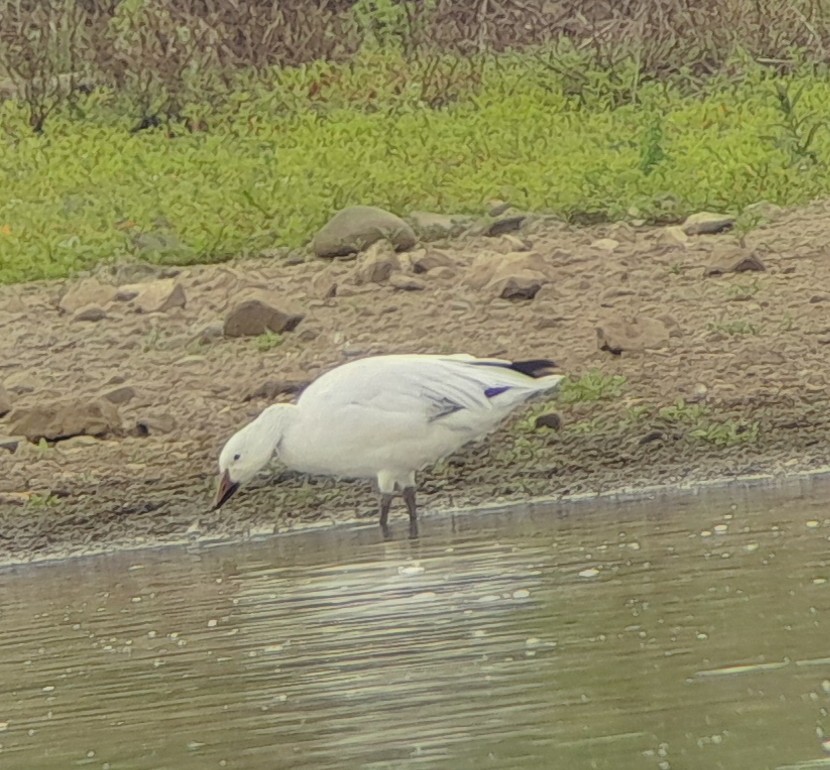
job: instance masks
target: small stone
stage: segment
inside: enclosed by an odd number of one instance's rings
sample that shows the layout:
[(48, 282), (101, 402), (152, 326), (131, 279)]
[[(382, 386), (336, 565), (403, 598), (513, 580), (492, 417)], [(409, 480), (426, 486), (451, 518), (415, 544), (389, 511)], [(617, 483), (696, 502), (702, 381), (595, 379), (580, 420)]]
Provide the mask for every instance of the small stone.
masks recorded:
[(497, 199), (493, 199), (487, 202), (488, 209), (487, 214), (491, 217), (498, 217), (504, 214), (512, 208), (512, 204), (510, 202)]
[(121, 422), (117, 408), (111, 403), (103, 399), (70, 399), (60, 402), (50, 402), (13, 410), (9, 418), (11, 433), (25, 436), (29, 441), (37, 442), (41, 439), (56, 440), (79, 435), (102, 436), (120, 432)]
[(11, 396), (4, 386), (0, 383), (0, 418), (12, 410), (12, 400)]
[(311, 245), (313, 251), (318, 257), (329, 258), (350, 256), (363, 251), (377, 241), (383, 239), (389, 241), (397, 252), (415, 247), (417, 239), (411, 226), (394, 214), (378, 207), (366, 206), (353, 206), (341, 210), (317, 233)]
[(483, 226), (481, 234), (485, 236), (492, 237), (500, 236), (504, 234), (518, 231), (526, 219), (526, 215), (525, 214), (513, 215), (503, 216)]
[(127, 385), (123, 385), (101, 393), (101, 397), (111, 403), (118, 405), (122, 405), (127, 403), (135, 397), (136, 393), (135, 389), (132, 387)]
[(315, 297), (321, 299), (328, 299), (336, 296), (338, 285), (337, 279), (330, 265), (321, 270), (316, 272), (309, 282), (310, 290), (310, 294)]
[(627, 222), (623, 221), (619, 221), (612, 224), (608, 227), (608, 237), (616, 240), (620, 242), (634, 242), (637, 237), (636, 229)]
[(398, 290), (405, 291), (420, 291), (425, 289), (426, 285), (424, 281), (414, 276), (408, 275), (404, 273), (397, 272), (392, 274), (389, 279), (389, 285)]
[(145, 415), (140, 417), (136, 420), (135, 431), (135, 435), (145, 437), (151, 435), (167, 434), (175, 430), (177, 426), (175, 419), (169, 413), (157, 413), (159, 414)]
[(663, 227), (657, 237), (657, 243), (664, 246), (676, 247), (681, 246), (685, 246), (689, 240), (689, 237), (681, 226), (674, 226)]
[(610, 238), (604, 238), (594, 241), (591, 245), (591, 247), (597, 249), (610, 252), (613, 251), (620, 246), (620, 241)]
[(709, 212), (701, 212), (688, 216), (681, 227), (686, 235), (715, 234), (732, 228), (735, 222), (735, 218), (727, 215)]
[(224, 337), (224, 325), (220, 322), (214, 322), (205, 325), (196, 332), (191, 341), (201, 345), (208, 345)]
[(474, 221), (473, 217), (467, 216), (454, 216), (422, 211), (413, 211), (407, 218), (414, 230), (422, 241), (427, 242), (441, 240), (461, 235)]
[(598, 346), (600, 350), (605, 350), (617, 355), (625, 351), (638, 351), (663, 347), (669, 338), (669, 330), (663, 322), (657, 319), (643, 316), (624, 316), (619, 314), (609, 317), (601, 322), (597, 329)]
[(547, 277), (546, 273), (548, 266), (545, 260), (538, 252), (515, 252), (503, 255), (481, 254), (474, 260), (472, 265), (465, 271), (464, 282), (473, 289), (480, 289), (491, 283), (527, 270), (535, 272)]
[(533, 270), (525, 269), (512, 273), (498, 276), (484, 288), (504, 299), (517, 300), (532, 300), (547, 280), (544, 274)]
[(119, 288), (116, 293), (115, 299), (120, 302), (128, 302), (138, 296), (139, 290), (135, 285), (130, 285)]
[(86, 278), (69, 287), (59, 302), (60, 309), (65, 313), (74, 313), (82, 308), (92, 305), (104, 306), (115, 298), (116, 288), (109, 284), (104, 284), (94, 278)]
[(704, 271), (704, 276), (716, 276), (728, 273), (737, 273), (751, 271), (765, 271), (766, 267), (756, 252), (734, 247), (715, 252), (712, 262)]
[(410, 260), (414, 272), (420, 274), (427, 273), (440, 267), (448, 267), (453, 268), (456, 262), (448, 255), (443, 252), (433, 249), (428, 250), (424, 249), (410, 254)]
[(662, 440), (665, 436), (664, 432), (660, 430), (655, 429), (650, 431), (643, 436), (639, 439), (638, 444), (643, 445), (654, 442), (655, 441)]
[(17, 451), (18, 447), (22, 441), (25, 441), (25, 437), (0, 435), (0, 450), (4, 450), (14, 454)]
[(225, 319), (223, 330), (225, 336), (232, 337), (257, 336), (268, 331), (280, 333), (293, 331), (306, 315), (299, 307), (275, 294), (258, 291), (254, 291), (237, 298)]
[(72, 319), (74, 321), (79, 321), (96, 322), (106, 318), (106, 313), (103, 308), (95, 304), (91, 304), (83, 307), (78, 310), (73, 314)]
[(548, 428), (555, 431), (561, 430), (562, 425), (562, 420), (560, 415), (554, 411), (537, 416), (534, 423), (536, 429), (543, 428)]
[(360, 257), (352, 275), (354, 282), (359, 285), (374, 283), (382, 283), (389, 279), (392, 273), (400, 269), (400, 261), (392, 244), (385, 240), (379, 240), (372, 244)]
[(186, 299), (184, 290), (180, 283), (174, 278), (165, 278), (143, 283), (119, 287), (118, 292), (119, 299), (129, 297), (137, 311), (142, 313), (167, 312), (174, 308), (185, 307)]
[(504, 255), (519, 252), (527, 252), (532, 250), (533, 244), (531, 240), (523, 238), (511, 233), (507, 233), (500, 236), (492, 245), (493, 250)]

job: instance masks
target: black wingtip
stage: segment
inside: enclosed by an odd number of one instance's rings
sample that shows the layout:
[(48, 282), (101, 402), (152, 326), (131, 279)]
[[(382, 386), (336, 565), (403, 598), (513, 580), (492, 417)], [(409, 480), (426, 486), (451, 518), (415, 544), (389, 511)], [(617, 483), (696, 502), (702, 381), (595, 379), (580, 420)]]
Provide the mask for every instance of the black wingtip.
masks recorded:
[(554, 361), (547, 359), (532, 359), (534, 360), (513, 361), (508, 368), (530, 377), (537, 378), (550, 374), (552, 369), (556, 369), (557, 365)]

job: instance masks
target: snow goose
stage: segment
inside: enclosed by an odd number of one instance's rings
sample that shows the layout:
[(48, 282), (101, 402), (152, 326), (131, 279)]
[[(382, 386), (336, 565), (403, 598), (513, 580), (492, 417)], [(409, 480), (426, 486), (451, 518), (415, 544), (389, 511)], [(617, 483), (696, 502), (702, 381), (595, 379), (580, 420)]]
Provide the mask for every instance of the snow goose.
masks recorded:
[(220, 478), (214, 510), (225, 504), (241, 485), (249, 481), (275, 457), (295, 471), (347, 478), (375, 478), (380, 496), (380, 525), (386, 527), (391, 502), (396, 493), (402, 496), (413, 524), (417, 517), (415, 485), (416, 471), (449, 455), (466, 444), (493, 431), (516, 408), (537, 394), (555, 392), (564, 377), (550, 373), (555, 364), (548, 360), (507, 361), (462, 355), (382, 355), (348, 362), (325, 373), (309, 385), (294, 404), (274, 404), (229, 439), (219, 455)]

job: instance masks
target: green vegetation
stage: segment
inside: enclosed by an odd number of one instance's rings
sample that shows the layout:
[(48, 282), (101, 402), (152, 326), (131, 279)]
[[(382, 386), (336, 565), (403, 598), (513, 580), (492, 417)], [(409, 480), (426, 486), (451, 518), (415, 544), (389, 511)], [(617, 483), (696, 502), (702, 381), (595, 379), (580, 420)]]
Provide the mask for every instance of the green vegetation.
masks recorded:
[[(71, 0), (29, 6), (11, 3), (0, 7), (0, 67), (9, 77), (0, 84), (0, 162), (0, 283), (63, 276), (96, 264), (129, 258), (168, 263), (208, 262), (305, 244), (334, 211), (349, 204), (376, 204), (404, 214), (413, 209), (480, 214), (485, 200), (498, 196), (523, 209), (554, 213), (574, 221), (629, 218), (668, 223), (702, 208), (738, 213), (758, 200), (791, 205), (830, 193), (830, 78), (820, 57), (830, 25), (819, 5), (770, 0), (759, 19), (749, 3), (733, 25), (719, 23), (716, 4), (668, 44), (648, 31), (666, 24), (650, 25), (653, 3), (646, 3), (618, 39), (584, 24), (579, 33), (591, 46), (571, 43), (562, 33), (576, 22), (527, 22), (508, 29), (442, 0), (411, 4), (379, 0), (327, 4), (316, 16), (253, 0), (236, 15), (203, 17), (196, 1), (125, 0), (94, 12)], [(763, 35), (771, 23), (792, 46), (778, 51)], [(752, 227), (756, 217), (744, 217), (741, 232)]]
[(742, 301), (750, 299), (756, 295), (761, 289), (760, 281), (757, 278), (748, 283), (737, 283), (725, 286), (725, 292), (728, 298), (738, 301)]
[(718, 418), (711, 416), (711, 409), (704, 404), (688, 403), (684, 399), (679, 399), (672, 405), (660, 408), (657, 412), (658, 420), (672, 427), (679, 428), (691, 439), (710, 443), (716, 446), (729, 447), (745, 443), (754, 443), (759, 437), (760, 427), (757, 421), (748, 422), (730, 417)]
[(710, 322), (706, 327), (711, 331), (721, 332), (731, 336), (738, 335), (757, 335), (760, 331), (758, 325), (742, 319), (728, 321)]
[(618, 398), (623, 392), (626, 381), (625, 377), (620, 375), (606, 375), (596, 370), (592, 370), (578, 378), (571, 377), (563, 382), (558, 401), (562, 403), (569, 403), (592, 402), (602, 400)]
[(266, 352), (275, 348), (282, 344), (284, 338), (279, 334), (269, 330), (254, 338), (253, 343), (259, 352)]

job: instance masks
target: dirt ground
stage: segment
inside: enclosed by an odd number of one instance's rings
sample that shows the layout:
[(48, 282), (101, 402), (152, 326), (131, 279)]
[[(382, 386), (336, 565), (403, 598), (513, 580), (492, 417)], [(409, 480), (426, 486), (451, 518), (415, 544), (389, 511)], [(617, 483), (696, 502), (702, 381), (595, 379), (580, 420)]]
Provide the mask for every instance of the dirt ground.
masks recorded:
[[(782, 474), (826, 465), (830, 422), (826, 406), (830, 384), (830, 206), (824, 203), (782, 213), (745, 235), (745, 251), (761, 258), (765, 271), (706, 275), (710, 264), (732, 261), (739, 238), (735, 232), (691, 236), (685, 243), (675, 230), (617, 224), (582, 227), (535, 220), (513, 235), (465, 238), (422, 246), (448, 265), (416, 276), (421, 288), (409, 291), (384, 282), (359, 285), (354, 281), (355, 260), (258, 260), (172, 270), (187, 303), (164, 312), (138, 312), (134, 301), (112, 298), (100, 320), (79, 320), (58, 304), (75, 282), (36, 283), (0, 288), (0, 375), (13, 407), (0, 424), (0, 437), (11, 435), (18, 410), (108, 394), (116, 401), (121, 428), (101, 437), (81, 436), (52, 443), (7, 440), (0, 452), (0, 558), (18, 560), (135, 545), (178, 541), (197, 534), (212, 538), (241, 538), (315, 520), (336, 521), (374, 512), (375, 499), (368, 483), (306, 478), (280, 468), (212, 513), (217, 453), (225, 439), (272, 400), (291, 399), (299, 387), (332, 366), (357, 356), (390, 352), (465, 352), (485, 356), (555, 358), (564, 373), (582, 380), (565, 403), (530, 408), (496, 434), (420, 475), (421, 516), (451, 507), (701, 480), (764, 472)], [(217, 333), (230, 305), (250, 287), (265, 289), (302, 306), (306, 318), (283, 337), (227, 338)], [(483, 254), (524, 271), (529, 259), (545, 274), (534, 299), (501, 299), (493, 282), (480, 286)], [(158, 280), (161, 270), (127, 265), (97, 270), (97, 279), (117, 286)], [(561, 428), (534, 427), (530, 416), (554, 409), (561, 415)], [(621, 355), (600, 349), (597, 329), (625, 340)], [(647, 350), (626, 337), (625, 322), (649, 336)], [(406, 513), (395, 507), (391, 524), (405, 529)], [(403, 255), (402, 273), (411, 275), (414, 258)]]

